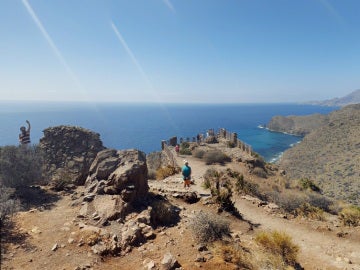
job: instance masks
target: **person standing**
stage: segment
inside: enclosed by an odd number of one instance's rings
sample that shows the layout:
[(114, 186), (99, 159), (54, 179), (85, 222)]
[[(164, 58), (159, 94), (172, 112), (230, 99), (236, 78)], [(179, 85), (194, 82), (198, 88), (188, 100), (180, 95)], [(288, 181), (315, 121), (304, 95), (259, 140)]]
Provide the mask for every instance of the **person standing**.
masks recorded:
[(21, 145), (25, 145), (30, 144), (30, 130), (31, 128), (30, 123), (27, 119), (26, 121), (26, 122), (28, 126), (27, 130), (24, 126), (22, 126), (20, 128), (21, 133), (19, 135), (19, 142)]
[(179, 153), (180, 148), (178, 144), (176, 144), (175, 149), (176, 154), (178, 157)]
[(188, 164), (188, 161), (184, 160), (184, 166), (182, 168), (182, 172), (184, 184), (184, 188), (190, 188), (191, 172), (191, 168)]

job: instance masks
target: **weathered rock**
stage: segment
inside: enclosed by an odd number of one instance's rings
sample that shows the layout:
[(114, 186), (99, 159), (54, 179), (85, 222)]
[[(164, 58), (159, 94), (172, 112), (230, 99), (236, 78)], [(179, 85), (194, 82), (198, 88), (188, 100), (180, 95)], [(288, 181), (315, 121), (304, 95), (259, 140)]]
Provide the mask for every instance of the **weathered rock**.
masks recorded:
[(165, 254), (161, 262), (161, 266), (163, 270), (173, 270), (178, 267), (180, 267), (180, 265), (174, 256), (169, 252)]
[(91, 164), (95, 158), (98, 152), (105, 148), (100, 139), (100, 135), (84, 128), (71, 126), (58, 126), (54, 127), (51, 127), (44, 130), (44, 137), (40, 139), (40, 148), (44, 151), (45, 169), (51, 181), (59, 180), (66, 181), (79, 185), (83, 184), (85, 181)]
[(199, 198), (196, 192), (186, 192), (184, 195), (183, 200), (188, 203), (191, 204), (195, 203), (199, 201)]
[(141, 201), (146, 197), (148, 190), (146, 158), (145, 154), (142, 152), (134, 149), (128, 150), (121, 150), (107, 149), (99, 152), (90, 168), (88, 177), (86, 181), (86, 186), (87, 192), (92, 192), (98, 194), (120, 194), (122, 200), (131, 204)]

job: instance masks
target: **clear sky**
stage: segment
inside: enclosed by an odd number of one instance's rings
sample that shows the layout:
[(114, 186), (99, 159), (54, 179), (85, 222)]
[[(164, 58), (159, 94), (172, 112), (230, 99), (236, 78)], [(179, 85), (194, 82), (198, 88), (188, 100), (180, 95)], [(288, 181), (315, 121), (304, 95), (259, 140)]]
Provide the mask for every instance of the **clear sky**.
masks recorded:
[(326, 99), (345, 96), (360, 87), (360, 0), (126, 0), (0, 0), (0, 100), (102, 101), (137, 102), (194, 102), (217, 103), (291, 102)]

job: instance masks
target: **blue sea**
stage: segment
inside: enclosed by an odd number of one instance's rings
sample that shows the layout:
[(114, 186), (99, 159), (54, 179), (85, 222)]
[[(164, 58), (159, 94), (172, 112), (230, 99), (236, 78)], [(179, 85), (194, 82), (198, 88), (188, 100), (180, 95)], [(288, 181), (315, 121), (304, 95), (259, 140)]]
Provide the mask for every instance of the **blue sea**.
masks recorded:
[(29, 120), (32, 126), (31, 133), (32, 143), (38, 143), (43, 134), (44, 129), (51, 126), (64, 125), (71, 125), (80, 126), (99, 133), (104, 145), (109, 148), (122, 149), (136, 148), (147, 153), (161, 150), (161, 140), (166, 140), (173, 136), (194, 138), (198, 133), (204, 133), (209, 129), (215, 129), (224, 128), (238, 134), (238, 138), (248, 144), (269, 162), (275, 161), (286, 149), (299, 142), (303, 138), (269, 131), (259, 127), (268, 123), (272, 116), (279, 115), (306, 115), (316, 113), (326, 114), (338, 108), (309, 105), (291, 104), (236, 104), (226, 105), (192, 104), (188, 105), (178, 104), (138, 104), (116, 103), (80, 103), (0, 102), (0, 145), (18, 145), (19, 126), (26, 126), (25, 120)]

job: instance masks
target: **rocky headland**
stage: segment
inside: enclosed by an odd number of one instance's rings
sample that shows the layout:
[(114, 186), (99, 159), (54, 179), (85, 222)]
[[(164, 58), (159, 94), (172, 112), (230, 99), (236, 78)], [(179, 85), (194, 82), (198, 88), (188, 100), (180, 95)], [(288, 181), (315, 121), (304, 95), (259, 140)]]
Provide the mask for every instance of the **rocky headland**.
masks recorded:
[(360, 129), (360, 104), (353, 104), (333, 112), (328, 115), (292, 116), (286, 117), (278, 116), (273, 118), (268, 125), (269, 129), (281, 132), (285, 132), (298, 135), (306, 135), (301, 143), (286, 151), (280, 161), (280, 165), (293, 179), (309, 178), (316, 182), (327, 196), (333, 198), (350, 202), (359, 205), (360, 203)]

